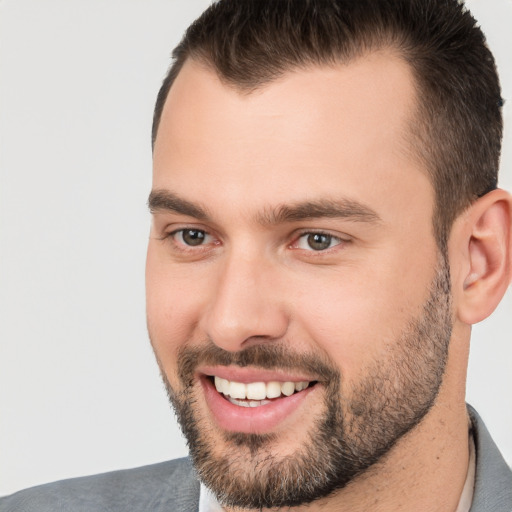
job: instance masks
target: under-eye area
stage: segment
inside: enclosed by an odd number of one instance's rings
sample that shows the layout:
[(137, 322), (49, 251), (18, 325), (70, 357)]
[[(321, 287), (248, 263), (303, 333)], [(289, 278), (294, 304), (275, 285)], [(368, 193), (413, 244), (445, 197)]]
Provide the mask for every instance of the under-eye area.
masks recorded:
[(208, 376), (207, 378), (221, 395), (227, 400), (232, 403), (244, 407), (257, 407), (271, 403), (274, 400), (290, 396), (310, 388), (316, 385), (318, 381), (288, 381), (282, 382), (276, 381), (243, 383), (229, 380), (216, 376)]

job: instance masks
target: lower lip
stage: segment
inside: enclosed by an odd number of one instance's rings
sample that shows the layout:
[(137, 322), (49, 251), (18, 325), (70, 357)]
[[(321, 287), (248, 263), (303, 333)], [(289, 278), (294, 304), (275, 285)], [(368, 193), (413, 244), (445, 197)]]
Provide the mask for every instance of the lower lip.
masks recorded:
[(201, 381), (207, 403), (219, 427), (230, 432), (261, 434), (272, 432), (298, 409), (310, 395), (316, 391), (318, 385), (307, 388), (288, 397), (281, 397), (258, 407), (244, 407), (233, 404), (217, 391), (209, 378), (203, 377)]

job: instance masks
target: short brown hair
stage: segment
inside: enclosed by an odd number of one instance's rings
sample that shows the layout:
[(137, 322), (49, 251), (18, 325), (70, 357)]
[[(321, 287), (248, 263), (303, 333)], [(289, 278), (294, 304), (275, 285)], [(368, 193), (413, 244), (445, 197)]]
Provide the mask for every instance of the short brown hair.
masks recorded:
[(433, 223), (437, 241), (443, 249), (453, 221), (473, 201), (496, 187), (502, 136), (502, 123), (500, 86), (494, 59), (486, 44), (484, 35), (461, 1), (455, 0), (220, 0), (208, 8), (188, 29), (173, 53), (174, 60), (159, 92), (154, 113), (152, 139), (154, 145), (164, 104), (173, 82), (187, 59), (194, 59), (212, 68), (223, 82), (242, 92), (248, 93), (272, 81), (289, 70), (348, 61), (380, 48), (392, 48), (411, 66), (417, 85), (418, 109), (412, 124), (414, 150), (429, 173), (437, 197)]

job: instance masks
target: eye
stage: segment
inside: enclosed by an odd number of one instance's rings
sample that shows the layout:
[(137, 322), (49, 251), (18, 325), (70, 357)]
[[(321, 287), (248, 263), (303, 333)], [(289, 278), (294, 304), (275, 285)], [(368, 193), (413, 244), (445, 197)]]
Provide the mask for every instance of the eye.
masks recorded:
[(182, 229), (176, 231), (172, 233), (172, 237), (179, 243), (190, 247), (194, 247), (203, 245), (212, 241), (213, 237), (202, 230), (196, 229)]
[(324, 233), (312, 233), (306, 233), (299, 237), (294, 245), (296, 248), (305, 250), (322, 251), (329, 249), (339, 244), (343, 241), (341, 239), (332, 235)]

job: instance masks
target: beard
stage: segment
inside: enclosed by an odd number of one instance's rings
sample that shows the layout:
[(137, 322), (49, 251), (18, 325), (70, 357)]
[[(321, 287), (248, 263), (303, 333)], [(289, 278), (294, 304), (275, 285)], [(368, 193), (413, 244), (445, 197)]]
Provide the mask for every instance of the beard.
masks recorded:
[[(449, 268), (445, 258), (441, 258), (427, 298), (418, 317), (413, 317), (385, 348), (385, 355), (361, 368), (361, 379), (349, 385), (344, 383), (338, 367), (322, 353), (294, 353), (286, 343), (280, 342), (255, 345), (236, 353), (225, 351), (209, 341), (202, 347), (184, 347), (178, 353), (178, 375), (181, 389), (173, 389), (162, 370), (162, 376), (182, 430), (187, 440), (192, 460), (201, 481), (215, 494), (221, 505), (249, 509), (289, 507), (308, 503), (331, 494), (366, 472), (386, 454), (402, 436), (418, 425), (434, 404), (443, 380), (452, 328)], [(324, 387), (322, 413), (318, 414), (300, 447), (291, 455), (280, 456), (272, 449), (280, 443), (277, 434), (253, 434), (219, 431), (200, 415), (196, 405), (200, 392), (194, 378), (195, 369), (201, 364), (295, 370), (318, 376)], [(215, 452), (220, 437), (228, 448), (221, 455)]]

